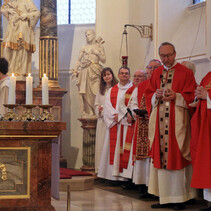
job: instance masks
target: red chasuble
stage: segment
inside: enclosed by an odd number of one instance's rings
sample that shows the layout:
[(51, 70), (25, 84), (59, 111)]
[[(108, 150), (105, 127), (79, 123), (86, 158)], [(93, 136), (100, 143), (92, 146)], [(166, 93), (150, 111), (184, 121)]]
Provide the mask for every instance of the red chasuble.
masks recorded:
[[(166, 165), (166, 169), (171, 170), (180, 170), (191, 163), (183, 157), (178, 145), (178, 141), (175, 134), (175, 101), (171, 101), (170, 104), (169, 129), (168, 152), (168, 157)], [(175, 69), (172, 85), (172, 90), (177, 93), (181, 94), (185, 100), (187, 105), (193, 102), (194, 96), (194, 91), (196, 87), (196, 84), (194, 76), (192, 72), (184, 66), (178, 63), (171, 69)], [(151, 148), (151, 156), (153, 160), (153, 164), (155, 168), (162, 168), (161, 163), (160, 144), (159, 121), (159, 104), (156, 106), (158, 107), (157, 111), (155, 135)], [(150, 80), (148, 87), (145, 92), (148, 99), (147, 101), (151, 101), (151, 99), (156, 90), (160, 88), (162, 72), (165, 67), (161, 66), (154, 71)], [(191, 111), (190, 107), (188, 111)]]
[[(116, 144), (117, 138), (117, 124), (116, 124), (111, 128), (110, 129), (110, 164), (113, 165), (114, 160), (114, 156)], [(117, 83), (115, 86), (111, 88), (110, 99), (112, 105), (116, 110), (117, 98), (119, 89)]]
[[(128, 165), (129, 158), (131, 147), (134, 131), (134, 127), (135, 123), (133, 121), (131, 125), (127, 127), (127, 132), (125, 142), (124, 149), (120, 156), (120, 173), (122, 170), (122, 168), (124, 168), (126, 169)], [(125, 94), (125, 105), (128, 106), (129, 101), (132, 94), (135, 88), (135, 85), (134, 85), (128, 89)], [(123, 133), (124, 127), (121, 127), (121, 142), (120, 140), (121, 147), (122, 149), (123, 141)]]
[[(207, 109), (207, 100), (199, 100), (199, 103), (198, 103), (196, 112), (195, 112), (191, 121), (192, 132), (191, 145), (191, 154), (193, 165), (193, 174), (191, 183), (191, 187), (196, 188), (211, 188), (211, 109)], [(209, 72), (203, 79), (201, 83), (201, 87), (202, 85), (208, 92), (210, 100), (211, 98), (211, 72)]]

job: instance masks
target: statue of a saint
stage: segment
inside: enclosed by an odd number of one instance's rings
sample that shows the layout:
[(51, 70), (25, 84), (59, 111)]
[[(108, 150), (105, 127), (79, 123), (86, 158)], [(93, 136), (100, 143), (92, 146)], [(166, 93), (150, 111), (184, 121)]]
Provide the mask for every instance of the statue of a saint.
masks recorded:
[(81, 109), (81, 113), (82, 117), (95, 117), (94, 104), (96, 95), (99, 90), (100, 76), (103, 68), (101, 64), (99, 62), (105, 63), (106, 59), (104, 48), (102, 45), (104, 42), (100, 36), (97, 40), (95, 34), (93, 30), (87, 30), (85, 33), (86, 38), (87, 42), (87, 45), (83, 46), (80, 52), (80, 54), (74, 71), (72, 71), (73, 75), (77, 78), (78, 93), (79, 93)]
[(5, 0), (3, 5), (1, 9), (2, 14), (8, 19), (8, 23), (7, 30), (5, 34), (3, 39), (4, 55), (7, 60), (8, 60), (9, 64), (9, 74), (14, 73), (18, 76), (23, 76), (31, 72), (31, 58), (32, 54), (35, 50), (34, 29), (39, 19), (40, 15), (39, 11), (32, 0)]

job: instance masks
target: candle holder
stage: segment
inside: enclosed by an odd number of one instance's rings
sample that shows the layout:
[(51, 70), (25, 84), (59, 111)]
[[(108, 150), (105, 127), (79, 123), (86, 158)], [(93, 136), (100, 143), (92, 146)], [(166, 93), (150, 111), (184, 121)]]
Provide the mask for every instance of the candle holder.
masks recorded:
[(47, 121), (45, 120), (50, 121), (54, 121), (54, 118), (52, 114), (50, 113), (49, 113), (48, 109), (52, 107), (54, 105), (49, 105), (51, 104), (47, 105), (40, 105), (39, 107), (43, 109), (43, 113), (39, 116), (39, 120), (43, 121)]
[(25, 107), (23, 108), (27, 108), (26, 109), (25, 113), (21, 116), (21, 120), (26, 121), (36, 121), (37, 119), (37, 117), (34, 113), (33, 115), (32, 109), (37, 106), (32, 104), (28, 105), (30, 104), (26, 104), (21, 106)]
[(6, 120), (13, 121), (11, 120), (17, 121), (19, 120), (19, 116), (15, 113), (14, 109), (19, 105), (17, 104), (4, 104), (4, 107), (8, 108), (9, 111), (3, 116), (3, 120), (8, 121)]

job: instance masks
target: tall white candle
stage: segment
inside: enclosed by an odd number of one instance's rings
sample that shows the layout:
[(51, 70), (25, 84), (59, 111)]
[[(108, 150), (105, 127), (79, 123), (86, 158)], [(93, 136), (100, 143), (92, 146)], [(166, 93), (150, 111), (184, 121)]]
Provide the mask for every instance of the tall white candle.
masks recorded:
[(10, 75), (10, 79), (9, 92), (9, 98), (8, 103), (11, 104), (15, 104), (16, 102), (16, 93), (15, 95), (16, 89), (16, 77), (13, 72), (11, 77)]
[(30, 73), (29, 73), (27, 77), (26, 78), (26, 104), (32, 104), (33, 98), (33, 78)]
[(42, 104), (44, 105), (48, 105), (49, 103), (49, 98), (48, 83), (48, 78), (45, 73), (44, 76), (42, 78)]

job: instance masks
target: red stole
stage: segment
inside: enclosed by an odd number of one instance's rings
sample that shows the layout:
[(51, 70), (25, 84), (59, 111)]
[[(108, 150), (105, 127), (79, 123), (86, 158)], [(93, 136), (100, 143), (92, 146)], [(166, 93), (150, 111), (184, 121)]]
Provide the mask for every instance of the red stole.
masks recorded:
[[(116, 144), (117, 138), (117, 124), (116, 124), (111, 128), (110, 129), (110, 164), (113, 165), (114, 160), (114, 156)], [(119, 89), (117, 85), (117, 83), (115, 86), (111, 88), (110, 99), (112, 106), (116, 109), (117, 98)]]
[[(129, 158), (131, 147), (134, 131), (134, 127), (135, 123), (133, 121), (131, 125), (127, 127), (127, 132), (125, 141), (124, 150), (125, 151), (121, 150), (120, 159), (120, 173), (124, 167), (126, 169), (128, 165)], [(126, 91), (125, 96), (125, 103), (126, 107), (127, 107), (131, 96), (135, 88), (135, 85), (134, 85)], [(123, 142), (123, 135), (124, 127), (121, 127), (121, 133), (120, 146), (122, 150)]]
[[(196, 188), (211, 188), (211, 109), (207, 109), (207, 100), (199, 100), (199, 102), (197, 106), (196, 112), (195, 112), (191, 121), (191, 135), (192, 135), (190, 148), (191, 150), (191, 154), (193, 165), (193, 172), (191, 184), (191, 187)], [(209, 72), (203, 79), (201, 83), (201, 87), (202, 85), (208, 92), (210, 100), (211, 98), (211, 72)]]
[[(140, 106), (142, 98), (147, 87), (149, 83), (149, 80), (147, 80), (145, 81), (140, 84), (139, 84), (137, 92), (138, 105), (139, 109), (141, 109)], [(135, 132), (133, 146), (133, 161), (136, 161), (137, 160), (136, 155), (137, 149), (136, 151), (137, 147), (138, 130), (139, 118), (136, 122), (135, 128)], [(145, 102), (147, 103), (145, 104), (151, 108), (151, 102), (149, 103)], [(146, 102), (146, 97), (145, 100)], [(146, 109), (149, 110), (151, 109)]]
[[(183, 157), (181, 153), (176, 139), (175, 130), (175, 101), (170, 101), (170, 109), (171, 109), (169, 121), (169, 135), (168, 158), (167, 165), (166, 169), (171, 170), (180, 170), (191, 163)], [(181, 64), (178, 63), (172, 68), (175, 69), (172, 86), (172, 90), (179, 93), (183, 96), (185, 100), (187, 105), (188, 105), (193, 101), (194, 97), (194, 91), (196, 87), (196, 84), (194, 76), (192, 72)], [(153, 160), (153, 164), (155, 168), (161, 168), (160, 153), (160, 148), (159, 125), (159, 113), (157, 112), (155, 136), (151, 149), (151, 156)], [(151, 98), (156, 91), (156, 89), (160, 89), (161, 78), (163, 67), (162, 65), (154, 72), (149, 82), (148, 88), (146, 90), (146, 95), (148, 99), (147, 102), (151, 101)], [(189, 107), (190, 114), (194, 110)], [(159, 104), (158, 106), (158, 111), (159, 111)]]

